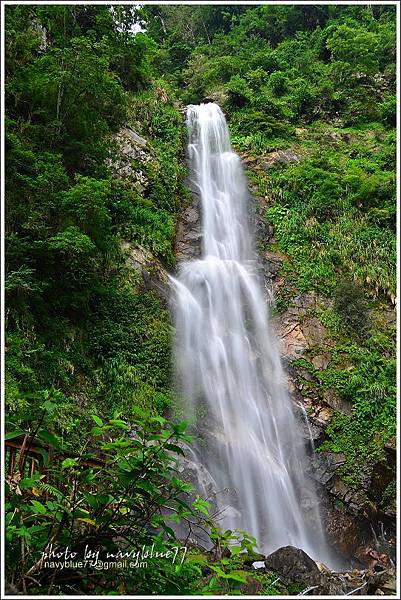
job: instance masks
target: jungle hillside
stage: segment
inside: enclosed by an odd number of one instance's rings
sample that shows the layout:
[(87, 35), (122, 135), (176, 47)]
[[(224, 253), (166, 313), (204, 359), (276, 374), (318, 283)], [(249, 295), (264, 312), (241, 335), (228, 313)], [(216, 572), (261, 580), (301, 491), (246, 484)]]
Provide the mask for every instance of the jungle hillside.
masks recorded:
[[(5, 255), (6, 517), (6, 593), (28, 595), (296, 595), (310, 588), (313, 593), (343, 595), (362, 586), (363, 593), (394, 594), (396, 487), (396, 13), (395, 5), (98, 5), (24, 4), (5, 6)], [(199, 495), (178, 464), (192, 440), (174, 388), (173, 341), (169, 279), (183, 260), (196, 255), (199, 236), (194, 227), (201, 218), (188, 183), (186, 105), (215, 101), (226, 115), (232, 144), (244, 166), (255, 210), (257, 248), (271, 321), (278, 338), (289, 389), (298, 406), (306, 440), (312, 439), (308, 471), (318, 489), (325, 526), (333, 546), (359, 574), (347, 583), (308, 567), (308, 577), (286, 574), (272, 562), (255, 571), (251, 564), (265, 560), (249, 532), (223, 531), (207, 497)], [(69, 548), (80, 556), (90, 547), (112, 554), (151, 547), (160, 557), (142, 568), (43, 568), (41, 560), (55, 548)], [(203, 530), (210, 543), (207, 547), (190, 541), (191, 530)], [(173, 559), (175, 548), (187, 547), (186, 556)]]

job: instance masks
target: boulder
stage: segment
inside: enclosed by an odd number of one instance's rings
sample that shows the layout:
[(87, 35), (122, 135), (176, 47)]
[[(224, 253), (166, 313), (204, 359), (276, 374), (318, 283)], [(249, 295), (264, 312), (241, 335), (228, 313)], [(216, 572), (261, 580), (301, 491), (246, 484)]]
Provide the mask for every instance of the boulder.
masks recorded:
[(198, 189), (195, 180), (195, 175), (191, 170), (185, 179), (184, 184), (189, 190), (192, 196), (191, 203), (185, 206), (179, 220), (176, 232), (176, 240), (175, 249), (177, 265), (184, 261), (192, 260), (198, 258), (201, 254), (202, 227), (201, 220), (201, 203)]
[(304, 320), (303, 327), (303, 332), (306, 339), (310, 347), (317, 346), (321, 347), (325, 345), (332, 345), (332, 342), (328, 338), (326, 329), (323, 325), (318, 318), (313, 316)]
[(333, 409), (347, 415), (352, 415), (352, 406), (350, 402), (341, 398), (334, 389), (329, 388), (329, 389), (323, 391), (323, 399), (326, 404)]
[(277, 550), (265, 558), (265, 565), (266, 569), (276, 572), (280, 575), (280, 580), (286, 585), (297, 583), (307, 586), (319, 585), (321, 582), (321, 574), (317, 565), (303, 550), (292, 546), (285, 546)]
[(325, 370), (330, 362), (331, 358), (331, 353), (326, 353), (328, 354), (319, 354), (313, 357), (311, 361), (316, 370)]
[(304, 586), (304, 590), (300, 595), (305, 595), (309, 591), (312, 595), (323, 596), (335, 596), (372, 594), (377, 593), (394, 594), (396, 590), (395, 573), (394, 569), (390, 567), (379, 572), (375, 572), (369, 569), (354, 569), (349, 571), (333, 572), (324, 564), (315, 562), (302, 550), (292, 546), (287, 546), (277, 550), (265, 559), (265, 568), (276, 573), (282, 583), (287, 586), (295, 584)]
[(227, 94), (224, 89), (225, 88), (221, 88), (213, 91), (206, 96), (201, 100), (201, 103), (217, 103), (220, 107), (224, 107), (225, 104), (227, 100)]
[(342, 141), (348, 144), (351, 140), (351, 135), (347, 133), (335, 131), (328, 133), (328, 137), (332, 140), (336, 142)]
[(300, 157), (296, 154), (294, 150), (289, 149), (287, 150), (279, 150), (269, 153), (264, 159), (261, 167), (267, 170), (276, 165), (279, 164), (287, 165), (293, 162), (298, 163), (300, 162)]

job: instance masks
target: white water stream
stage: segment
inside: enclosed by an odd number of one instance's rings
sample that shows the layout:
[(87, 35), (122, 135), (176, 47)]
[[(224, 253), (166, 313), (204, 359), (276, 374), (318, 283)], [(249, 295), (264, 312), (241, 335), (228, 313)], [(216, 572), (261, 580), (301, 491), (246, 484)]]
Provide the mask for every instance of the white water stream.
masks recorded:
[(313, 486), (304, 472), (305, 449), (290, 399), (285, 389), (284, 376), (276, 343), (268, 322), (267, 308), (257, 273), (257, 263), (249, 214), (249, 192), (239, 157), (232, 150), (224, 114), (215, 103), (188, 106), (187, 112), (189, 165), (193, 175), (193, 184), (200, 193), (202, 217), (202, 254), (200, 259), (182, 263), (174, 283), (174, 306), (176, 330), (176, 364), (179, 390), (184, 406), (184, 416), (192, 420), (197, 439), (192, 448), (197, 473), (206, 475), (198, 480), (199, 491), (205, 495), (213, 494), (214, 507), (222, 511), (220, 524), (223, 529), (241, 529), (256, 537), (260, 551), (269, 553), (282, 546), (291, 545), (302, 548), (313, 558), (330, 563)]

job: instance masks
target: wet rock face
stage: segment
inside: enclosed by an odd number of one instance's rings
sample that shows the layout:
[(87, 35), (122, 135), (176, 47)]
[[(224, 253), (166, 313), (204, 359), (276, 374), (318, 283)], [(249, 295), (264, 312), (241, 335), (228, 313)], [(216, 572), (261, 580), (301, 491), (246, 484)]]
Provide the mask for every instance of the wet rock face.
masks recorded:
[(342, 454), (337, 454), (330, 452), (326, 452), (324, 453), (312, 454), (309, 458), (309, 468), (308, 470), (311, 477), (316, 481), (324, 485), (326, 485), (335, 475), (336, 469), (340, 466), (345, 463), (345, 456)]
[(200, 198), (189, 176), (184, 183), (190, 189), (193, 199), (192, 204), (186, 208), (183, 212), (177, 228), (176, 237), (176, 255), (178, 264), (183, 261), (190, 260), (197, 258), (201, 255), (201, 250), (202, 232), (201, 225)]
[(324, 513), (324, 525), (329, 539), (332, 540), (333, 548), (342, 556), (351, 561), (355, 562), (354, 558), (358, 548), (365, 544), (361, 528), (361, 524), (354, 517), (350, 515), (344, 510), (328, 504)]
[(318, 453), (311, 453), (308, 459), (307, 470), (309, 476), (315, 481), (321, 502), (321, 512), (327, 537), (335, 550), (341, 555), (352, 561), (360, 547), (364, 547), (368, 544), (372, 534), (371, 530), (367, 526), (367, 521), (375, 517), (375, 508), (363, 490), (357, 491), (349, 487), (337, 474), (338, 469), (344, 465), (346, 459), (342, 453), (320, 452)]
[[(178, 265), (182, 262), (195, 259), (201, 257), (202, 232), (201, 209), (201, 200), (197, 186), (195, 174), (191, 168), (187, 159), (188, 174), (184, 181), (184, 185), (190, 190), (191, 201), (189, 205), (185, 206), (177, 225), (175, 247), (175, 253)], [(220, 104), (217, 99), (211, 96), (201, 100), (201, 103), (216, 102)]]

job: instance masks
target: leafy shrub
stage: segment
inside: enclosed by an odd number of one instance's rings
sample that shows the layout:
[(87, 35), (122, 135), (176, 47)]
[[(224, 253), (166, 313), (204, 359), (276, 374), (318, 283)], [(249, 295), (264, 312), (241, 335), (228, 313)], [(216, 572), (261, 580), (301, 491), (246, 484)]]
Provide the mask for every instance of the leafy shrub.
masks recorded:
[[(205, 568), (216, 574), (203, 588), (205, 592), (236, 589), (248, 579), (235, 558), (245, 552), (248, 557), (254, 552), (255, 540), (243, 532), (222, 532), (214, 523), (209, 503), (198, 496), (193, 497), (191, 485), (177, 477), (173, 467), (184, 453), (183, 447), (190, 441), (185, 422), (176, 424), (137, 408), (134, 424), (128, 424), (118, 412), (106, 421), (94, 414), (90, 437), (72, 454), (66, 455), (62, 440), (42, 427), (42, 418), (37, 425), (32, 439), (43, 444), (42, 452), (47, 478), (39, 473), (27, 474), (23, 468), (28, 456), (21, 451), (18, 468), (13, 470), (6, 484), (7, 562), (7, 577), (26, 593), (39, 594), (44, 589), (62, 594), (75, 593), (121, 593), (122, 588), (127, 594), (148, 593), (149, 589), (162, 594), (189, 593), (200, 588)], [(198, 557), (191, 552), (186, 560), (187, 548), (178, 540), (174, 528), (178, 525), (189, 531), (198, 527), (209, 533), (212, 546), (210, 559), (205, 555)], [(68, 569), (46, 569), (46, 561), (53, 562), (52, 552), (63, 551), (67, 547), (81, 561), (88, 547), (93, 553), (83, 567), (75, 567), (73, 580)], [(121, 563), (126, 553), (135, 552), (139, 556), (142, 548), (166, 556), (166, 560), (145, 557), (147, 568), (133, 568), (128, 565), (115, 569), (98, 569), (98, 561)], [(42, 415), (53, 410), (52, 403), (48, 401)], [(16, 438), (20, 431), (8, 431), (8, 439)], [(62, 457), (51, 460), (47, 449)], [(182, 550), (177, 560), (167, 560), (173, 556)], [(222, 558), (224, 553), (231, 555), (232, 561)]]
[(280, 96), (284, 94), (287, 90), (288, 85), (288, 81), (286, 76), (284, 72), (278, 71), (274, 71), (269, 78), (269, 86), (274, 95)]
[[(143, 543), (149, 545), (149, 526), (161, 532), (153, 540), (158, 548), (166, 551), (175, 540), (175, 535), (168, 522), (196, 518), (203, 523), (204, 517), (182, 499), (182, 494), (188, 495), (191, 487), (174, 476), (174, 472), (168, 469), (173, 459), (183, 452), (176, 443), (185, 440), (185, 424), (175, 425), (167, 423), (162, 417), (151, 417), (138, 409), (134, 437), (127, 437), (128, 424), (117, 415), (105, 423), (95, 415), (96, 426), (92, 428), (91, 437), (73, 458), (66, 458), (60, 463), (50, 463), (51, 483), (45, 483), (39, 474), (27, 477), (21, 472), (17, 472), (7, 486), (7, 553), (11, 558), (8, 562), (14, 580), (34, 591), (46, 585), (68, 593), (70, 586), (57, 576), (57, 571), (42, 569), (40, 560), (43, 552), (48, 552), (51, 546), (68, 547), (79, 554), (96, 539), (97, 549), (110, 552), (141, 547)], [(94, 580), (97, 591), (113, 584), (114, 575), (105, 582), (103, 573), (96, 575), (96, 568), (92, 566), (90, 579)], [(37, 437), (51, 443), (56, 451), (63, 452), (61, 441), (44, 430), (38, 430)], [(94, 452), (87, 449), (89, 441), (103, 457), (104, 465), (90, 466), (84, 461), (93, 457)], [(141, 570), (137, 569), (139, 581), (128, 583), (126, 571), (120, 575), (126, 586), (144, 586)], [(78, 571), (80, 586), (85, 590), (87, 583), (87, 571)], [(169, 515), (163, 515), (163, 509), (169, 506)], [(121, 541), (116, 544), (116, 533)], [(24, 555), (20, 550), (25, 546)], [(26, 579), (28, 571), (31, 577)]]
[(229, 102), (231, 106), (236, 108), (240, 108), (246, 105), (250, 101), (251, 95), (251, 91), (246, 80), (238, 75), (234, 75), (225, 86), (226, 91), (228, 95)]
[(383, 122), (389, 126), (395, 127), (396, 123), (396, 115), (397, 105), (396, 96), (392, 95), (387, 98), (382, 102), (380, 106)]

